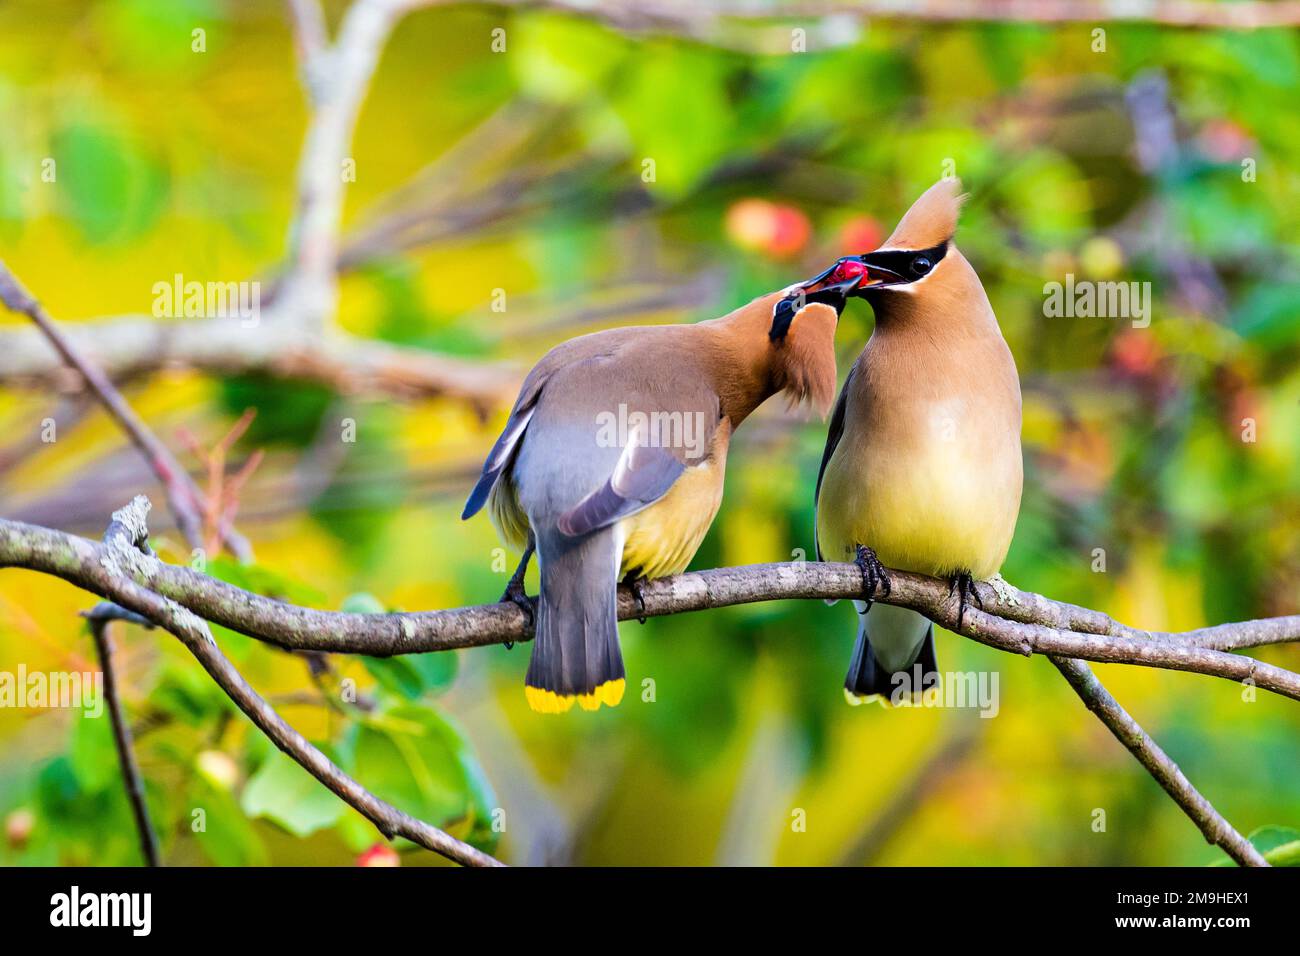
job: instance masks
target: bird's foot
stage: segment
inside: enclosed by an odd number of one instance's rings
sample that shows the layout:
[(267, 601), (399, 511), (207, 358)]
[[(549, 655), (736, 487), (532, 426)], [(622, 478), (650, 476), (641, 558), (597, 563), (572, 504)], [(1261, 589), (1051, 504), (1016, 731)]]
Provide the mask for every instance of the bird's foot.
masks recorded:
[[(522, 577), (518, 576), (511, 579), (501, 597), (499, 602), (511, 602), (520, 608), (525, 614), (527, 621), (527, 626), (530, 630), (535, 627), (536, 619), (536, 612), (535, 601), (527, 595)], [(504, 643), (507, 650), (512, 649), (514, 645), (514, 641), (508, 641)]]
[(950, 597), (955, 591), (959, 598), (959, 603), (957, 627), (960, 631), (964, 621), (964, 613), (972, 597), (980, 609), (984, 610), (982, 599), (975, 586), (975, 580), (969, 572), (961, 572), (951, 577)]
[(1022, 602), (1017, 589), (1004, 579), (1000, 573), (996, 573), (985, 582), (996, 592), (998, 603), (1013, 606), (1021, 606)]
[(864, 595), (868, 611), (878, 594), (887, 595), (891, 593), (892, 585), (887, 571), (872, 548), (858, 544), (854, 561), (862, 575)]
[(625, 581), (637, 603), (638, 609), (638, 623), (645, 625), (647, 618), (644, 589), (648, 579), (644, 577), (636, 577), (629, 575)]

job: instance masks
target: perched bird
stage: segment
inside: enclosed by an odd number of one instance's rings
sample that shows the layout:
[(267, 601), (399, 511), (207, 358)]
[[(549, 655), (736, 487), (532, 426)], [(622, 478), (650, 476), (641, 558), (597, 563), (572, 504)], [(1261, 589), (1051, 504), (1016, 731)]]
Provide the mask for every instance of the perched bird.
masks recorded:
[(979, 278), (953, 243), (961, 202), (959, 182), (937, 182), (917, 200), (879, 250), (852, 259), (869, 271), (853, 292), (873, 305), (875, 330), (846, 379), (833, 413), (816, 489), (816, 536), (819, 558), (857, 561), (863, 569), (867, 599), (854, 602), (859, 614), (858, 634), (844, 690), (851, 704), (877, 694), (889, 699), (900, 687), (916, 693), (938, 684), (932, 622), (912, 610), (871, 603), (879, 586), (885, 594), (889, 585), (883, 566), (951, 579), (960, 601), (959, 620), (976, 581), (997, 574), (1014, 534), (1022, 492), (1021, 392), (1015, 363)]
[(824, 275), (755, 300), (723, 317), (691, 325), (619, 328), (578, 337), (551, 349), (530, 372), (461, 516), (472, 517), (486, 502), (502, 539), (526, 552), (502, 599), (515, 601), (532, 615), (532, 606), (523, 589), (523, 577), (534, 548), (539, 560), (541, 581), (525, 695), (533, 710), (562, 713), (576, 701), (586, 710), (619, 704), (624, 691), (625, 672), (617, 634), (616, 591), (620, 578), (632, 584), (639, 600), (642, 581), (682, 572), (693, 557), (719, 509), (729, 442), (735, 429), (767, 398), (782, 391), (795, 403), (807, 400), (825, 416), (833, 400), (836, 378), (833, 342), (838, 317), (860, 276), (831, 284)]

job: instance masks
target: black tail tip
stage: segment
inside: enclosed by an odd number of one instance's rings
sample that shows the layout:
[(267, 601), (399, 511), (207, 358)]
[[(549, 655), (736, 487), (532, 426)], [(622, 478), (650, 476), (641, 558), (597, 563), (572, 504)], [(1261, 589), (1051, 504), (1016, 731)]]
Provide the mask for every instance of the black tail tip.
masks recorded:
[(937, 668), (933, 632), (931, 628), (914, 663), (906, 669), (892, 672), (883, 668), (877, 660), (874, 651), (867, 642), (861, 661), (855, 659), (846, 678), (844, 689), (846, 701), (854, 707), (879, 696), (886, 703), (900, 702), (937, 690), (940, 685), (940, 675)]

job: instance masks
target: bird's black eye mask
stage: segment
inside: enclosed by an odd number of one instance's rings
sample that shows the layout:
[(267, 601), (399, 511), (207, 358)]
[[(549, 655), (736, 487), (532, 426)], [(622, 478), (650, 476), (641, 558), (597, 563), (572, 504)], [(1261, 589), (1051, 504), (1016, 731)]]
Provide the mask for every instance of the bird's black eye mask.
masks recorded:
[[(774, 343), (784, 339), (796, 314), (808, 304), (817, 303), (831, 305), (840, 315), (851, 296), (864, 297), (874, 289), (906, 285), (929, 274), (947, 252), (950, 243), (946, 241), (936, 246), (921, 250), (884, 250), (857, 256), (843, 257), (822, 273), (801, 283), (775, 304), (769, 337)], [(814, 291), (808, 291), (823, 283), (827, 283)]]
[(949, 246), (949, 240), (936, 246), (920, 250), (881, 250), (858, 257), (867, 265), (873, 280), (878, 279), (882, 281), (864, 282), (860, 289), (864, 293), (874, 287), (885, 287), (904, 285), (922, 278), (930, 273), (945, 256)]

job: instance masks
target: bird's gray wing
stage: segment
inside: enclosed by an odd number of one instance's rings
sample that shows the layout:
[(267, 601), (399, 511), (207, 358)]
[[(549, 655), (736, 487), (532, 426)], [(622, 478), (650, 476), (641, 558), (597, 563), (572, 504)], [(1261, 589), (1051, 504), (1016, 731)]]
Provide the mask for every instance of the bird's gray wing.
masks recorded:
[(664, 448), (644, 445), (632, 440), (627, 444), (613, 472), (606, 482), (561, 516), (557, 525), (561, 532), (571, 537), (578, 537), (606, 527), (647, 507), (664, 496), (685, 470), (684, 462)]
[(829, 423), (827, 440), (819, 470), (815, 488), (814, 501), (814, 543), (818, 560), (823, 560), (818, 541), (816, 522), (816, 514), (824, 475), (829, 462), (843, 434), (849, 390), (857, 367), (856, 362), (851, 369), (840, 392)]
[(526, 382), (502, 433), (487, 456), (479, 479), (468, 498), (462, 514), (462, 520), (468, 519), (481, 509), (500, 475), (510, 462), (536, 409), (546, 377), (538, 376), (535, 382)]

